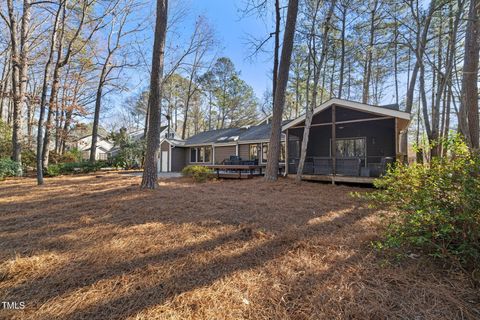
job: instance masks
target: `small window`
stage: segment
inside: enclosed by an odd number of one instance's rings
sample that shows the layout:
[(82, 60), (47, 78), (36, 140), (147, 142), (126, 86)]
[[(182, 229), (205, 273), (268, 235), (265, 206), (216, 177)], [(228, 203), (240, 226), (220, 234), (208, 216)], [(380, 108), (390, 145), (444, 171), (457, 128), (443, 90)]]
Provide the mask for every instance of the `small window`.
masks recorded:
[(191, 148), (190, 162), (195, 163), (193, 162), (197, 162), (197, 148)]
[(200, 147), (202, 148), (198, 148), (198, 162), (204, 162), (205, 156), (205, 147)]
[(205, 147), (204, 156), (204, 162), (211, 162), (212, 147), (211, 146), (207, 146)]
[(268, 143), (263, 143), (262, 146), (262, 162), (267, 162), (268, 156)]
[(250, 144), (249, 147), (249, 160), (256, 160), (258, 159), (259, 151), (259, 145), (257, 144)]

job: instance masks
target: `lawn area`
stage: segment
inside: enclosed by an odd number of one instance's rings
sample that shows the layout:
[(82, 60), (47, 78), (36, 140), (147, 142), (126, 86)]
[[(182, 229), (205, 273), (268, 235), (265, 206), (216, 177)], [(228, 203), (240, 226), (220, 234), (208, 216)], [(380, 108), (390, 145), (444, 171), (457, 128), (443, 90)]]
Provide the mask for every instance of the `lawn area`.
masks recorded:
[(348, 194), (353, 191), (365, 191), (369, 189), (313, 183), (296, 184), (292, 179), (282, 179), (276, 184), (265, 183), (261, 179), (218, 181), (196, 184), (182, 178), (163, 180), (159, 189), (152, 191), (139, 191), (140, 178), (105, 172), (100, 175), (72, 176), (47, 179), (44, 187), (36, 187), (33, 178), (0, 182), (0, 301), (24, 301), (27, 307), (21, 311), (0, 310), (0, 318), (27, 319), (386, 319), (480, 319), (480, 294), (465, 274), (437, 266), (421, 255), (394, 259), (374, 251), (369, 244), (381, 234), (379, 214)]

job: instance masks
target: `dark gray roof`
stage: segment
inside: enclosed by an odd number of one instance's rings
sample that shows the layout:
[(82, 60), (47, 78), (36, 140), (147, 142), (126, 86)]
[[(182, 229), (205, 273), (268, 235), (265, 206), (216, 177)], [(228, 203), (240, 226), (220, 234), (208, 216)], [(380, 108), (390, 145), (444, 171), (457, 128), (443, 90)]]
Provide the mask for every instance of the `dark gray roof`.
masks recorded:
[[(202, 144), (223, 143), (238, 141), (240, 142), (245, 141), (268, 140), (270, 137), (271, 128), (271, 124), (261, 124), (263, 125), (252, 126), (248, 126), (240, 128), (231, 128), (215, 130), (212, 130), (200, 133), (189, 138), (185, 142), (185, 146)], [(291, 120), (283, 121), (282, 126), (288, 123)]]
[(395, 103), (396, 104), (391, 104), (379, 106), (379, 107), (384, 108), (385, 108), (393, 110), (399, 111), (399, 105)]

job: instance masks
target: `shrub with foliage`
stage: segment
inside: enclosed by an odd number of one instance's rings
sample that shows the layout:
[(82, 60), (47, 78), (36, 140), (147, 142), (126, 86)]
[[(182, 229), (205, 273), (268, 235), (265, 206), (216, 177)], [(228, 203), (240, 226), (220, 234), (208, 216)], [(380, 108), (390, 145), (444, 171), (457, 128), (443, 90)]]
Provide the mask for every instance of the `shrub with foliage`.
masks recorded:
[(20, 167), (19, 163), (14, 161), (9, 158), (0, 158), (0, 180), (2, 180), (7, 177), (11, 177), (16, 176), (18, 175), (20, 171)]
[(27, 148), (23, 148), (21, 154), (22, 164), (24, 168), (35, 168), (36, 166), (36, 153), (34, 150)]
[(205, 182), (205, 181), (213, 179), (214, 177), (213, 171), (207, 167), (195, 165), (190, 165), (183, 168), (182, 173), (183, 176), (191, 177), (197, 182)]
[(125, 129), (121, 129), (120, 132), (111, 134), (111, 137), (114, 142), (114, 144), (118, 149), (112, 159), (112, 164), (117, 167), (125, 169), (136, 169), (140, 168), (143, 156), (146, 149), (146, 144), (145, 139), (141, 139), (136, 141), (130, 138)]
[(6, 123), (0, 119), (0, 158), (6, 158), (11, 156), (12, 150), (12, 133), (11, 135), (12, 130), (10, 126)]
[(417, 164), (407, 165), (399, 164), (393, 167), (382, 178), (375, 180), (375, 186), (380, 189), (366, 196), (375, 206), (392, 209), (393, 215), (386, 216), (388, 221), (385, 240), (378, 245), (382, 247), (395, 247), (406, 246), (420, 249), (435, 257), (442, 258), (447, 258), (464, 266), (472, 266), (480, 263), (480, 157), (471, 153), (459, 137), (453, 137), (444, 143), (450, 152), (447, 157), (433, 159), (429, 165)]
[(60, 175), (80, 173), (86, 173), (95, 172), (110, 165), (105, 161), (101, 161), (91, 162), (85, 161), (87, 162), (76, 162), (53, 164), (49, 165), (46, 171), (46, 175), (52, 177)]
[(70, 163), (81, 162), (82, 160), (82, 151), (76, 148), (72, 148), (60, 156), (59, 161), (59, 162), (64, 163)]

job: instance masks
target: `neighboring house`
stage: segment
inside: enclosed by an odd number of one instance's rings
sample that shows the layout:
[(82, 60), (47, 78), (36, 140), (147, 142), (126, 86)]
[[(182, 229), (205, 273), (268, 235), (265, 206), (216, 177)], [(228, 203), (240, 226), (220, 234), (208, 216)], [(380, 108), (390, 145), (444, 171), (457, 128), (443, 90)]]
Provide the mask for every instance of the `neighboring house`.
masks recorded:
[[(99, 134), (97, 141), (97, 146), (96, 151), (95, 160), (108, 160), (108, 155), (110, 151), (113, 147), (113, 143), (108, 140), (105, 136)], [(90, 159), (90, 151), (91, 147), (92, 135), (88, 135), (78, 139), (74, 142), (73, 147), (74, 147), (81, 151), (83, 160), (86, 160)]]
[[(160, 128), (160, 140), (162, 141), (167, 138), (174, 140), (179, 140), (180, 138), (175, 132), (171, 132), (174, 130), (169, 130), (169, 126), (163, 126), (161, 127)], [(135, 142), (144, 139), (144, 129), (140, 129), (129, 133), (128, 134), (131, 140)], [(117, 145), (110, 150), (109, 155), (109, 156), (113, 157), (118, 154), (119, 148)]]
[[(399, 111), (397, 105), (375, 106), (339, 99), (331, 99), (315, 109), (307, 149), (307, 156), (303, 173), (305, 179), (332, 181), (347, 181), (346, 177), (351, 177), (351, 182), (369, 182), (384, 171), (387, 163), (406, 157), (406, 150), (400, 150), (400, 133), (407, 128), (410, 120), (410, 114)], [(258, 160), (258, 164), (266, 164), (271, 127), (268, 120), (254, 126), (214, 130), (200, 133), (183, 141), (176, 137), (170, 139), (166, 137), (161, 140), (161, 150), (159, 154), (159, 170), (164, 172), (171, 171), (179, 171), (188, 164), (219, 164), (231, 156), (238, 156), (245, 160)], [(291, 121), (283, 121), (282, 150), (279, 161), (287, 164), (285, 168), (286, 174), (296, 174), (305, 124), (305, 115)], [(330, 147), (335, 145), (335, 151)]]

